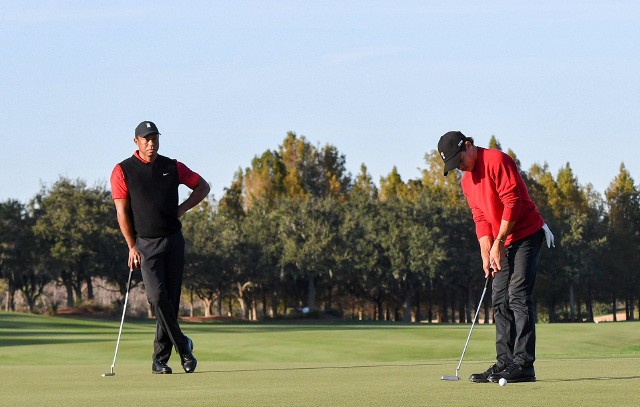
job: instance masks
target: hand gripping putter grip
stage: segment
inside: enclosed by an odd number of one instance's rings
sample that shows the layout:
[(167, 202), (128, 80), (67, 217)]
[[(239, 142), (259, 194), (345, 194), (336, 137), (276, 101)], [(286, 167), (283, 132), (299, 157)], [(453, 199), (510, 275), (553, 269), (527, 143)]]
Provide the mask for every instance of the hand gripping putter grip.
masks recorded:
[(471, 335), (481, 307), (488, 285), (489, 277), (486, 277), (483, 291), (479, 302), (477, 308), (465, 345), (459, 363), (457, 367), (455, 376), (442, 376), (441, 380), (451, 381), (455, 381), (460, 380), (459, 373), (460, 367), (466, 351)]
[[(124, 303), (122, 316), (120, 324), (114, 356), (112, 364), (110, 370), (110, 372), (104, 373), (100, 376), (105, 377), (114, 376), (115, 374), (114, 370), (118, 351), (121, 336), (122, 332), (123, 324), (125, 316), (129, 293), (131, 288), (133, 269), (131, 269), (129, 274), (125, 299)], [(138, 265), (137, 260), (135, 264), (136, 268)]]

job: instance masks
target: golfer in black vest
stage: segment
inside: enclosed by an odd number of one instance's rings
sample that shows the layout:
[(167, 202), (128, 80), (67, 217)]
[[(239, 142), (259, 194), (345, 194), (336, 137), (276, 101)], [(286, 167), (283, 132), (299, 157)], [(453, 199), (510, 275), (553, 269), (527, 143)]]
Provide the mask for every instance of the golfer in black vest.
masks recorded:
[[(133, 156), (116, 165), (110, 179), (119, 226), (129, 248), (128, 265), (132, 271), (135, 266), (140, 265), (148, 301), (152, 306), (157, 322), (152, 368), (152, 373), (163, 374), (173, 373), (167, 364), (173, 346), (180, 355), (182, 366), (186, 373), (194, 372), (198, 361), (192, 354), (193, 341), (182, 333), (177, 320), (184, 267), (184, 250), (185, 244), (181, 231), (180, 217), (204, 199), (210, 191), (209, 184), (199, 175), (180, 162), (158, 154), (160, 133), (153, 122), (143, 121), (136, 127), (134, 141), (138, 149)], [(190, 196), (178, 205), (178, 184), (183, 184), (193, 190)]]

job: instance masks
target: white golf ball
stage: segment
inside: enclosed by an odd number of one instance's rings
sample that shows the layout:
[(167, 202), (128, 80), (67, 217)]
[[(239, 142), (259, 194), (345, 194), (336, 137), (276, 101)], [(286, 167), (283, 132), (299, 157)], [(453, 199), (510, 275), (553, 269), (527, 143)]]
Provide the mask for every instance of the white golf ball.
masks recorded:
[(502, 386), (506, 386), (508, 382), (507, 381), (505, 378), (501, 378), (499, 381), (499, 385)]

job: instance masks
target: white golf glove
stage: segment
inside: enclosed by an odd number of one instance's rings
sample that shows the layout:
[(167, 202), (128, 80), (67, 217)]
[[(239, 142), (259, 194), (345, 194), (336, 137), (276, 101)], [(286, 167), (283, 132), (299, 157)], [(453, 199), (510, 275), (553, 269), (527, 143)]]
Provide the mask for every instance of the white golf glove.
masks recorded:
[(543, 228), (545, 235), (546, 241), (548, 248), (555, 247), (554, 240), (554, 236), (553, 234), (546, 223), (545, 223), (542, 228)]

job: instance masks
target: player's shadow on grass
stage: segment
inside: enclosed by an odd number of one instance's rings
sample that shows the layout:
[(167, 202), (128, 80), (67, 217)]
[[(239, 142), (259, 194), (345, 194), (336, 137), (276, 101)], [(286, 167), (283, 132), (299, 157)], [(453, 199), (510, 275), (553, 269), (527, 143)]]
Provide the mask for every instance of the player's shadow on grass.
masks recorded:
[[(436, 362), (426, 363), (396, 364), (377, 364), (341, 366), (321, 366), (299, 367), (266, 368), (244, 369), (233, 369), (207, 370), (195, 372), (200, 374), (213, 373), (235, 373), (281, 371), (299, 371), (330, 370), (353, 369), (379, 368), (398, 367), (411, 367), (447, 365), (449, 363)], [(539, 379), (535, 382), (542, 383), (567, 382), (594, 381), (623, 380), (629, 380), (640, 379), (640, 376), (622, 376), (620, 377), (598, 377), (576, 378), (554, 379)]]
[(552, 379), (538, 379), (537, 382), (547, 383), (562, 382), (569, 382), (592, 381), (598, 381), (621, 380), (627, 380), (640, 379), (640, 376), (622, 376), (620, 377), (600, 377), (578, 378)]
[(294, 371), (317, 370), (328, 370), (351, 369), (377, 368), (398, 367), (408, 367), (431, 366), (436, 366), (443, 365), (443, 363), (428, 363), (397, 364), (379, 364), (361, 365), (339, 366), (321, 366), (299, 367), (266, 368), (244, 369), (207, 370), (198, 372), (201, 373), (241, 373), (252, 372), (275, 371)]

